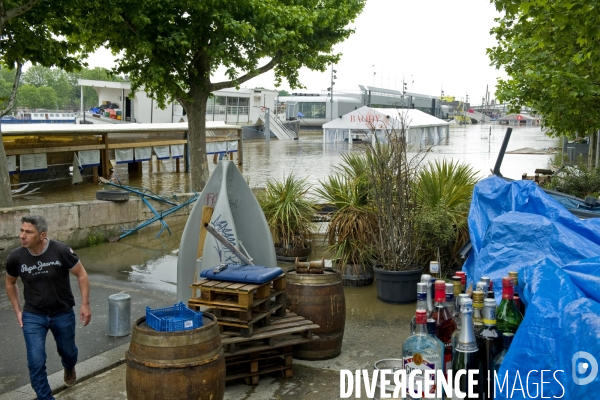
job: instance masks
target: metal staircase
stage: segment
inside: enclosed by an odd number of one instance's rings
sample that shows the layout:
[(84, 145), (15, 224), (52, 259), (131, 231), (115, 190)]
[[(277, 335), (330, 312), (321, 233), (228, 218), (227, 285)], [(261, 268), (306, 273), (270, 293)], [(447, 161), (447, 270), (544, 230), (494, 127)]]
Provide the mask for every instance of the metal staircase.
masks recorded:
[(490, 121), (490, 117), (482, 113), (475, 111), (471, 112), (468, 112), (464, 114), (465, 116), (473, 119), (478, 121), (479, 122), (488, 122)]
[(296, 140), (296, 134), (292, 131), (285, 127), (278, 117), (274, 117), (270, 119), (270, 129), (276, 137), (280, 140)]

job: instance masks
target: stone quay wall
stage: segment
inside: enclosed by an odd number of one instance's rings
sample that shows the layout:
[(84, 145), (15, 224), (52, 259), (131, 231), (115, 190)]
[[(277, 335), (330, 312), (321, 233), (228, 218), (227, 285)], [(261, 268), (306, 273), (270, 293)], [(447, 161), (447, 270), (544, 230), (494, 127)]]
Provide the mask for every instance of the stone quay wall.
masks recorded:
[[(4, 265), (9, 252), (20, 246), (19, 236), (21, 224), (21, 217), (29, 215), (41, 215), (48, 221), (48, 237), (68, 244), (74, 248), (85, 247), (100, 240), (107, 241), (111, 237), (118, 236), (123, 233), (121, 226), (125, 229), (131, 229), (154, 216), (151, 210), (138, 197), (131, 197), (128, 201), (117, 202), (98, 200), (5, 208), (0, 208), (0, 265)], [(191, 210), (195, 203), (194, 202), (165, 217), (166, 223), (186, 221)], [(157, 211), (162, 211), (172, 207), (170, 205), (154, 201), (149, 201)], [(183, 203), (191, 198), (194, 194), (177, 194), (178, 204)], [(150, 226), (161, 223), (157, 221)]]

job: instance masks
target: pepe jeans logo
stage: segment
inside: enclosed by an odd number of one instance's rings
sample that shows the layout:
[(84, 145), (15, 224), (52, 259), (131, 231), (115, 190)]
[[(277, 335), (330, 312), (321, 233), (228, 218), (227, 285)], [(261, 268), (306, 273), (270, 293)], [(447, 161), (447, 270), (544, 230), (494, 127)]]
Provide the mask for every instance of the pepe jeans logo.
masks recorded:
[[(578, 351), (573, 355), (572, 362), (572, 376), (575, 384), (580, 385), (586, 385), (592, 382), (596, 377), (598, 373), (598, 363), (594, 356), (587, 352), (583, 351)], [(579, 377), (589, 372), (589, 375), (586, 377)], [(585, 361), (581, 360), (585, 359)]]
[(42, 272), (46, 267), (53, 266), (61, 266), (61, 265), (60, 261), (54, 261), (45, 263), (40, 261), (38, 263), (31, 266), (24, 264), (21, 267), (21, 273), (27, 273), (31, 274), (42, 273)]

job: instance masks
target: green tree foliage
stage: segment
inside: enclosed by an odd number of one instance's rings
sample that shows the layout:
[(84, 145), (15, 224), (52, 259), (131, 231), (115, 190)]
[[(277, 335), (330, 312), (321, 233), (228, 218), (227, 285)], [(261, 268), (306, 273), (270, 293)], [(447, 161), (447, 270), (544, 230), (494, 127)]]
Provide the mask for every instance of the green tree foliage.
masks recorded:
[(498, 10), (504, 13), (504, 17), (497, 19), (498, 26), (491, 30), (498, 40), (498, 46), (487, 50), (493, 65), (504, 68), (510, 78), (498, 81), (497, 99), (511, 104), (513, 111), (523, 106), (530, 106), (544, 116), (544, 125), (550, 129), (552, 135), (583, 136), (600, 128), (600, 42), (598, 38), (598, 21), (600, 17), (600, 10), (595, 2), (579, 2), (571, 0), (493, 0)]
[[(7, 98), (0, 99), (2, 101), (0, 115), (4, 115), (12, 108), (23, 64), (30, 60), (34, 65), (57, 66), (71, 71), (81, 65), (80, 59), (77, 53), (81, 48), (76, 41), (66, 41), (65, 37), (73, 37), (78, 27), (69, 17), (80, 7), (86, 7), (86, 2), (75, 0), (65, 2), (54, 0), (7, 0), (0, 2), (0, 66), (16, 70), (15, 79), (13, 83), (13, 89)], [(0, 132), (0, 207), (12, 207), (12, 200), (5, 152)]]
[[(91, 49), (98, 45), (106, 45), (120, 55), (116, 71), (129, 75), (134, 90), (142, 86), (162, 107), (173, 98), (183, 105), (188, 114), (192, 170), (192, 187), (198, 190), (203, 187), (208, 177), (208, 166), (206, 157), (205, 116), (207, 98), (212, 91), (238, 85), (274, 68), (277, 86), (285, 78), (292, 88), (301, 87), (298, 72), (301, 67), (322, 71), (339, 59), (339, 54), (332, 54), (333, 46), (347, 38), (354, 31), (348, 26), (363, 9), (365, 0), (306, 0), (284, 1), (262, 0), (205, 0), (201, 1), (173, 0), (108, 0), (100, 2), (91, 2), (88, 8), (72, 15), (86, 30), (76, 37)], [(226, 68), (227, 80), (222, 82), (211, 82), (211, 76), (221, 65)]]

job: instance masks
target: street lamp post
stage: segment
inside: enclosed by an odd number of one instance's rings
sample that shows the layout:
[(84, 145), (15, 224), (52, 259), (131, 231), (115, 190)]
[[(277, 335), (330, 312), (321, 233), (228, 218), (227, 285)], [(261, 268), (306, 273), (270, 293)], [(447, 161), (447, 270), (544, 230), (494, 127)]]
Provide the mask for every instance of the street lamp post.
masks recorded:
[(330, 97), (330, 120), (333, 120), (333, 88), (335, 83), (334, 80), (338, 78), (334, 75), (337, 71), (333, 69), (333, 65), (332, 63), (331, 70), (331, 85), (328, 89)]

